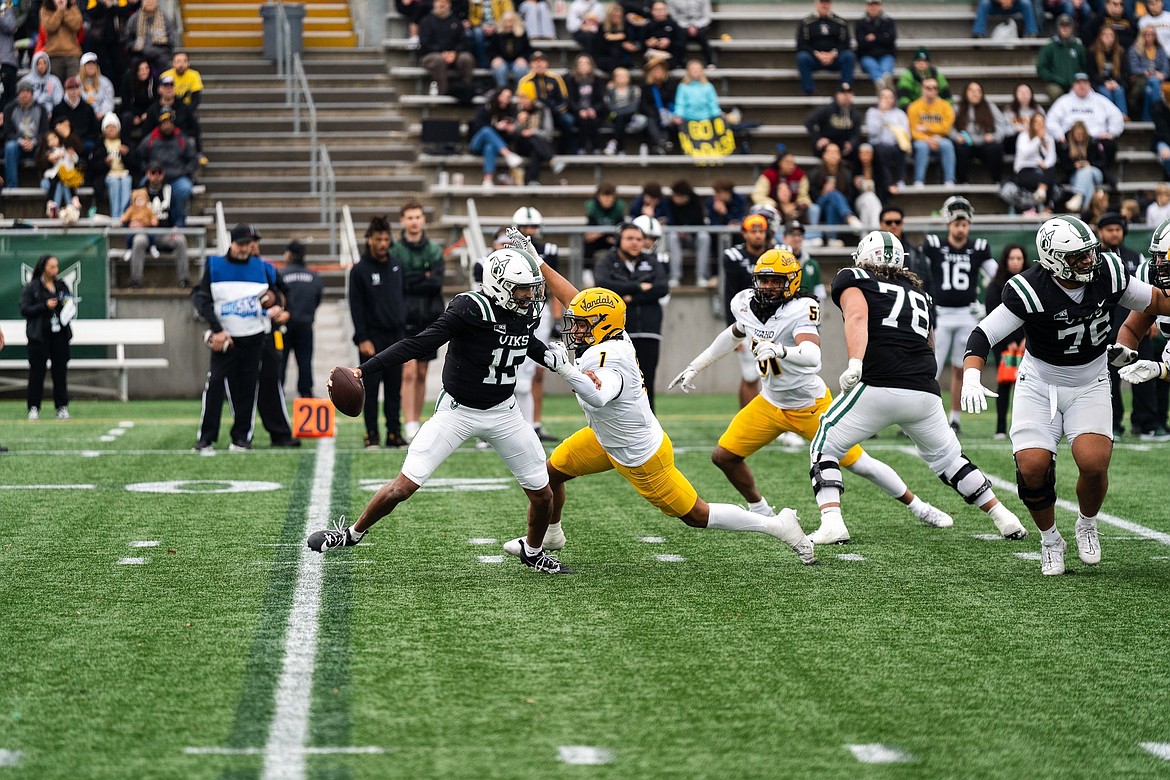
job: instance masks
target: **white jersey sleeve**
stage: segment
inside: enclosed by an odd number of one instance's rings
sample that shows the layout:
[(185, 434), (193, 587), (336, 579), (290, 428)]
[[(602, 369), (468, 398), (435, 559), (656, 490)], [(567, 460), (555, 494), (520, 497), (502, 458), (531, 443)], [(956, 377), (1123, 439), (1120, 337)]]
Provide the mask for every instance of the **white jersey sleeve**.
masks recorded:
[(603, 406), (595, 407), (578, 398), (589, 426), (593, 430), (602, 446), (610, 457), (624, 466), (635, 467), (643, 465), (662, 446), (663, 434), (661, 426), (650, 408), (633, 344), (626, 338), (606, 341), (591, 347), (574, 363), (583, 372), (591, 370), (600, 375), (604, 374), (603, 383), (608, 385), (616, 377), (622, 386), (616, 395)]
[[(797, 334), (819, 334), (820, 314), (821, 305), (815, 298), (798, 297), (779, 307), (774, 314), (765, 321), (761, 321), (750, 308), (752, 290), (746, 290), (734, 297), (731, 308), (737, 325), (751, 339), (750, 348), (754, 348), (759, 341), (769, 340), (790, 348), (795, 347)], [(781, 409), (801, 409), (810, 407), (825, 394), (826, 387), (818, 374), (821, 366), (801, 366), (779, 358), (757, 363), (761, 384), (761, 394), (771, 403)]]

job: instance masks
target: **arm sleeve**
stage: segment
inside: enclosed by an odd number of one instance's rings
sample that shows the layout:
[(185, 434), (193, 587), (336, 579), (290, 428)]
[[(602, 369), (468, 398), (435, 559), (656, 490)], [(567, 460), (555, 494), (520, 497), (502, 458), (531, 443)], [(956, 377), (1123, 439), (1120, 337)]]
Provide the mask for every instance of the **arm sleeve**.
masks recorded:
[(1151, 305), (1153, 290), (1152, 285), (1135, 277), (1130, 275), (1128, 284), (1119, 301), (1119, 305), (1134, 311), (1144, 311)]
[(548, 348), (545, 343), (533, 336), (529, 342), (527, 353), (528, 357), (544, 368), (545, 364), (544, 359)]
[(457, 325), (457, 315), (448, 310), (430, 326), (414, 337), (403, 339), (381, 351), (359, 366), (363, 373), (379, 373), (390, 367), (430, 354), (449, 341)]
[(702, 371), (724, 356), (733, 352), (745, 337), (737, 336), (734, 332), (735, 325), (732, 325), (721, 331), (707, 348), (700, 353), (692, 360), (690, 365), (697, 371)]
[(821, 366), (821, 351), (819, 345), (811, 341), (805, 341), (788, 350), (786, 355), (782, 361), (793, 365), (802, 367), (815, 368)]
[(624, 381), (618, 372), (607, 369), (593, 369), (601, 384), (601, 388), (597, 388), (593, 381), (581, 371), (575, 369), (563, 377), (577, 395), (590, 406), (596, 408), (602, 407), (617, 397), (623, 388)]

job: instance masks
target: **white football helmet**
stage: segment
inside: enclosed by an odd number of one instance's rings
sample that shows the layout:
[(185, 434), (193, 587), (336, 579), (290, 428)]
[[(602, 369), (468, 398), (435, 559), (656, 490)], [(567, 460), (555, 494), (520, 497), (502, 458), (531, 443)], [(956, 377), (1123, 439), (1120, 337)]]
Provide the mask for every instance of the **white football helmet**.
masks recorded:
[(1149, 248), (1150, 256), (1149, 279), (1150, 283), (1165, 290), (1170, 289), (1170, 247), (1170, 218), (1157, 226), (1152, 235)]
[(1047, 220), (1037, 232), (1036, 241), (1039, 263), (1056, 278), (1085, 283), (1092, 281), (1098, 275), (1102, 262), (1099, 254), (1100, 242), (1094, 232), (1080, 218), (1070, 215), (1061, 215)]
[(768, 223), (768, 228), (773, 238), (780, 236), (781, 232), (781, 217), (779, 212), (771, 206), (764, 204), (752, 206), (748, 215), (759, 215), (764, 217)]
[(949, 224), (957, 219), (965, 219), (969, 222), (972, 221), (975, 212), (973, 207), (969, 201), (963, 196), (952, 196), (945, 200), (942, 206), (940, 213), (946, 223)]
[(542, 214), (536, 209), (532, 207), (521, 207), (515, 211), (512, 217), (512, 223), (516, 228), (525, 227), (534, 227), (538, 229), (542, 227)]
[[(507, 310), (526, 315), (532, 308), (534, 304), (543, 302), (545, 298), (543, 277), (535, 262), (524, 254), (511, 248), (493, 251), (485, 260), (482, 287), (483, 291), (493, 302)], [(516, 292), (530, 290), (532, 295), (522, 295), (517, 299)]]
[(657, 251), (663, 232), (661, 225), (654, 217), (646, 215), (640, 215), (633, 219), (632, 223), (641, 230), (644, 236), (653, 239), (652, 251)]
[(876, 230), (869, 233), (860, 241), (856, 250), (851, 257), (855, 265), (882, 265), (900, 267), (904, 265), (905, 251), (900, 240), (890, 232)]

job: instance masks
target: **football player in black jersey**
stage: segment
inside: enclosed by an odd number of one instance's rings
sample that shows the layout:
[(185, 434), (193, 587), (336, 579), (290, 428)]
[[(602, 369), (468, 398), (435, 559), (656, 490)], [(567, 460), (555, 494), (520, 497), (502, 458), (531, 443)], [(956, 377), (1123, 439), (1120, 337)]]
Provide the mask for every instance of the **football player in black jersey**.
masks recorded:
[(1056, 501), (1055, 455), (1060, 438), (1068, 438), (1079, 473), (1077, 487), (1079, 514), (1074, 531), (1079, 555), (1084, 564), (1095, 565), (1101, 557), (1096, 518), (1106, 494), (1112, 446), (1110, 385), (1106, 362), (1132, 362), (1132, 349), (1108, 344), (1113, 310), (1119, 306), (1152, 315), (1170, 314), (1170, 299), (1164, 291), (1129, 275), (1118, 256), (1099, 252), (1100, 243), (1089, 226), (1075, 216), (1057, 216), (1043, 223), (1036, 237), (1039, 263), (1012, 278), (1003, 290), (1002, 303), (979, 323), (968, 339), (961, 396), (964, 410), (975, 414), (986, 409), (986, 398), (997, 395), (981, 386), (981, 373), (991, 346), (1022, 325), (1026, 335), (1026, 350), (1019, 369), (1010, 433), (1016, 465), (1019, 495), (1042, 535), (1042, 574), (1062, 575), (1066, 545), (1055, 525), (1054, 505)]
[(840, 498), (843, 486), (840, 461), (850, 449), (892, 423), (898, 425), (914, 443), (919, 455), (938, 476), (968, 502), (987, 512), (1004, 538), (1021, 539), (1028, 535), (1016, 516), (994, 496), (989, 479), (964, 455), (955, 433), (948, 425), (941, 399), (931, 341), (932, 322), (931, 303), (917, 276), (903, 268), (904, 252), (900, 241), (887, 231), (873, 231), (863, 238), (853, 256), (856, 266), (842, 269), (832, 283), (832, 298), (843, 311), (849, 363), (840, 378), (840, 394), (820, 417), (820, 427), (810, 444), (812, 486), (821, 511), (821, 527), (811, 538), (849, 539), (842, 516)]
[[(529, 361), (525, 361), (518, 369), (516, 395), (523, 415), (533, 426), (540, 440), (546, 442), (559, 442), (560, 438), (547, 432), (542, 427), (544, 369)], [(532, 242), (540, 257), (554, 269), (559, 269), (559, 246), (554, 243), (540, 241), (543, 222), (542, 214), (534, 207), (521, 207), (513, 213), (513, 226)], [(555, 297), (543, 311), (535, 336), (543, 342), (548, 342), (552, 337), (555, 323), (560, 321), (562, 307)]]
[(999, 263), (991, 255), (987, 240), (980, 238), (968, 238), (974, 209), (966, 198), (954, 196), (944, 202), (941, 212), (947, 223), (946, 241), (933, 234), (927, 234), (922, 249), (930, 264), (933, 286), (930, 290), (936, 310), (935, 338), (934, 349), (937, 366), (937, 378), (941, 378), (949, 359), (952, 367), (950, 424), (957, 434), (960, 430), (960, 411), (959, 390), (962, 380), (962, 368), (967, 338), (985, 312), (977, 297), (981, 276), (984, 285), (994, 277)]
[(443, 389), (437, 400), (435, 414), (423, 424), (411, 442), (397, 479), (381, 487), (353, 525), (314, 532), (306, 542), (310, 548), (319, 552), (357, 544), (372, 525), (414, 494), (463, 442), (477, 436), (487, 441), (500, 455), (529, 497), (528, 534), (520, 555), (522, 562), (542, 573), (571, 573), (556, 559), (544, 552), (541, 545), (551, 517), (552, 500), (543, 447), (531, 425), (521, 415), (514, 393), (518, 366), (528, 357), (544, 364), (548, 352), (554, 370), (562, 365), (533, 334), (539, 322), (544, 302), (544, 282), (536, 260), (510, 248), (493, 251), (484, 264), (483, 292), (466, 292), (454, 297), (440, 318), (418, 335), (398, 341), (352, 370), (356, 378), (381, 372), (449, 344), (443, 371)]

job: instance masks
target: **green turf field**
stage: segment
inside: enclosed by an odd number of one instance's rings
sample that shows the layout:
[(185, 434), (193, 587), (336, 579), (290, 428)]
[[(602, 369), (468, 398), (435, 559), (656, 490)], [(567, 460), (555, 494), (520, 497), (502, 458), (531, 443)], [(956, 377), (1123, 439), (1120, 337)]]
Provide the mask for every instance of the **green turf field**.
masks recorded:
[[(13, 451), (0, 457), (0, 778), (247, 778), (269, 776), (321, 778), (740, 777), (1166, 777), (1170, 772), (1170, 632), (1167, 619), (1170, 519), (1164, 500), (1170, 445), (1122, 443), (1115, 453), (1106, 513), (1136, 526), (1100, 525), (1104, 560), (1091, 570), (1076, 559), (1071, 512), (1058, 510), (1071, 573), (1054, 579), (1040, 576), (1038, 535), (1017, 543), (976, 538), (996, 531), (988, 518), (960, 501), (889, 431), (867, 445), (923, 497), (955, 515), (954, 529), (928, 529), (868, 483), (848, 475), (843, 509), (855, 543), (817, 551), (825, 566), (801, 567), (792, 551), (771, 537), (695, 530), (659, 514), (613, 473), (570, 483), (563, 559), (579, 572), (573, 577), (538, 576), (501, 552), (500, 543), (521, 533), (526, 501), (495, 454), (464, 447), (439, 472), (435, 483), (377, 526), (361, 546), (300, 564), (307, 522), (360, 511), (376, 486), (396, 475), (404, 451), (363, 451), (361, 423), (343, 419), (335, 445), (268, 451), (262, 431), (254, 452), (192, 455), (199, 406), (192, 402), (75, 402), (72, 421), (25, 422), (22, 402), (0, 402), (0, 440)], [(708, 501), (739, 501), (708, 455), (736, 406), (731, 398), (662, 395), (659, 412), (685, 472)], [(770, 446), (752, 460), (766, 498), (799, 510), (806, 532), (818, 526), (805, 453)], [(993, 416), (963, 419), (965, 452), (992, 477), (1014, 480), (1009, 448), (991, 439)], [(555, 397), (546, 406), (546, 426), (567, 436), (582, 420), (573, 401)], [(1075, 498), (1068, 450), (1060, 458), (1059, 495)], [(1013, 489), (997, 489), (1008, 505), (1024, 514)]]

